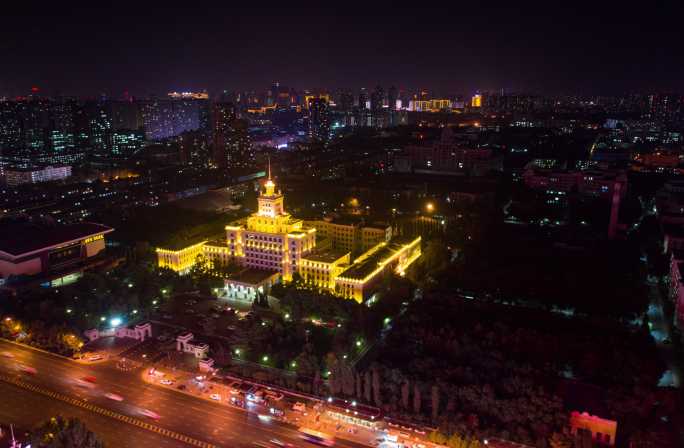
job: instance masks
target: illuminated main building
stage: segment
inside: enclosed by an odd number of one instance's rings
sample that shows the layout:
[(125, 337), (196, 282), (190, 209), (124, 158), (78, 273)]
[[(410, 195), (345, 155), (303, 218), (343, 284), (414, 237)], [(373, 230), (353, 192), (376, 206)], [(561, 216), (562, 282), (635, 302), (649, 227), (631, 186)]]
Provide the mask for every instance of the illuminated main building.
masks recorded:
[[(331, 292), (339, 296), (361, 302), (368, 297), (384, 272), (390, 270), (403, 275), (405, 269), (421, 255), (420, 236), (410, 241), (397, 238), (389, 240), (390, 234), (383, 240), (378, 242), (352, 261), (351, 252), (345, 244), (335, 244), (339, 249), (332, 249), (330, 238), (317, 241), (316, 228), (312, 225), (306, 225), (303, 220), (292, 217), (284, 208), (284, 197), (269, 177), (258, 199), (258, 211), (250, 216), (226, 226), (226, 241), (219, 243), (210, 243), (205, 240), (176, 250), (157, 248), (158, 265), (185, 274), (194, 264), (198, 255), (203, 254), (212, 264), (234, 261), (244, 267), (243, 271), (225, 279), (227, 297), (244, 300), (253, 300), (257, 293), (265, 293), (273, 284), (282, 280), (291, 281), (295, 273), (299, 274), (305, 283)], [(334, 238), (337, 233), (330, 233), (329, 237)], [(381, 235), (386, 235), (383, 229)]]

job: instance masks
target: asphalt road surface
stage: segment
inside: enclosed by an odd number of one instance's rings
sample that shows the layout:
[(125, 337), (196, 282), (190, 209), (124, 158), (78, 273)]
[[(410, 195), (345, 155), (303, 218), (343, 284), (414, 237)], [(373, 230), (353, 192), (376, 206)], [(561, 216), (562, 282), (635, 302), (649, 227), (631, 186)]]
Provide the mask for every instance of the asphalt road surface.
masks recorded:
[[(296, 427), (275, 421), (263, 422), (257, 415), (214, 403), (198, 398), (148, 384), (140, 379), (140, 370), (122, 372), (115, 368), (113, 361), (95, 365), (84, 365), (45, 353), (32, 350), (0, 340), (0, 374), (8, 375), (43, 388), (80, 399), (123, 415), (134, 417), (198, 440), (219, 446), (232, 447), (276, 446), (268, 442), (274, 438), (300, 447), (313, 446), (301, 440)], [(21, 427), (29, 427), (58, 413), (81, 418), (111, 446), (158, 446), (162, 447), (187, 446), (164, 436), (45, 396), (4, 383), (0, 383), (0, 421), (6, 424), (13, 423)], [(337, 438), (335, 446), (344, 447), (360, 447), (365, 446)], [(161, 417), (156, 421), (152, 420), (140, 413), (145, 409), (152, 411)], [(30, 366), (38, 371), (34, 375), (19, 371), (18, 365)], [(123, 397), (123, 402), (114, 401), (105, 397), (105, 393), (113, 393)], [(80, 378), (94, 376), (97, 382), (91, 388)], [(121, 442), (134, 439), (132, 444)]]

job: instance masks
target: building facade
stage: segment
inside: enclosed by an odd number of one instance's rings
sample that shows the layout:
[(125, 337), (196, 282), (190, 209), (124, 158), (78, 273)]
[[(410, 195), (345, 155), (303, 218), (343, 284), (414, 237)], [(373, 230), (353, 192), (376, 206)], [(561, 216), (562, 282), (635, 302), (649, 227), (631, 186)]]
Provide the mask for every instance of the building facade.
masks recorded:
[[(237, 263), (243, 268), (239, 273), (228, 275), (225, 281), (225, 294), (231, 298), (252, 301), (260, 294), (266, 293), (275, 282), (293, 280), (296, 273), (306, 283), (345, 298), (361, 301), (365, 300), (383, 275), (392, 272), (403, 275), (405, 269), (421, 255), (421, 237), (412, 240), (388, 239), (392, 228), (378, 228), (350, 226), (352, 233), (350, 239), (335, 236), (342, 244), (336, 248), (331, 247), (331, 241), (325, 237), (317, 242), (317, 229), (310, 223), (291, 216), (284, 208), (284, 197), (269, 177), (258, 199), (258, 210), (250, 216), (226, 225), (226, 242), (212, 242), (202, 241), (177, 249), (157, 248), (158, 265), (183, 273), (187, 273), (197, 260), (198, 255), (202, 255), (211, 263)], [(354, 260), (351, 255), (354, 237), (358, 239), (360, 245), (372, 246)], [(334, 234), (334, 230), (325, 229), (328, 235)]]

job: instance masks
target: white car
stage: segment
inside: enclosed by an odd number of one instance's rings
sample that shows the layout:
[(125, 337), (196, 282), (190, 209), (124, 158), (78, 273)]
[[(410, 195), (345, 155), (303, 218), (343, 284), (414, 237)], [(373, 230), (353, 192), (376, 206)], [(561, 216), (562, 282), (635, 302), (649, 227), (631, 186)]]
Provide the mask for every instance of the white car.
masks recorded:
[(215, 393), (213, 394), (211, 394), (210, 397), (212, 400), (219, 401), (221, 400), (221, 396), (219, 394)]
[(123, 397), (122, 397), (119, 395), (112, 393), (106, 393), (105, 396), (107, 398), (114, 401), (119, 401), (119, 402), (123, 401)]
[(160, 416), (154, 412), (147, 409), (142, 409), (140, 412), (142, 415), (152, 419), (157, 420), (161, 417)]
[(160, 384), (167, 385), (172, 385), (174, 382), (172, 380), (166, 379), (162, 379), (161, 381), (160, 379)]

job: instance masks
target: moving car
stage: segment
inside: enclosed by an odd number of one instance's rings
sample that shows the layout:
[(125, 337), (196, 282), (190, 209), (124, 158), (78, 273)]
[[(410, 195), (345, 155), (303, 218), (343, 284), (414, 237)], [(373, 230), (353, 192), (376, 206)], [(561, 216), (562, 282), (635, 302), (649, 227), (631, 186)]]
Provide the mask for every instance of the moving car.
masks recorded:
[(300, 402), (296, 402), (293, 406), (293, 411), (301, 412), (305, 412), (306, 410), (306, 406), (304, 403)]
[(119, 402), (123, 401), (123, 397), (122, 397), (119, 395), (112, 393), (106, 393), (105, 396), (107, 398), (114, 401), (119, 401)]
[(210, 397), (212, 400), (219, 401), (221, 400), (221, 396), (219, 394), (215, 393), (214, 393), (210, 395)]
[(142, 415), (155, 420), (157, 420), (161, 417), (158, 414), (150, 410), (146, 409), (142, 409), (140, 412)]
[(21, 372), (29, 374), (34, 375), (37, 373), (37, 370), (34, 368), (26, 365), (20, 364), (17, 367)]
[(168, 379), (164, 379), (160, 380), (160, 383), (164, 385), (172, 385), (173, 383), (173, 381)]

